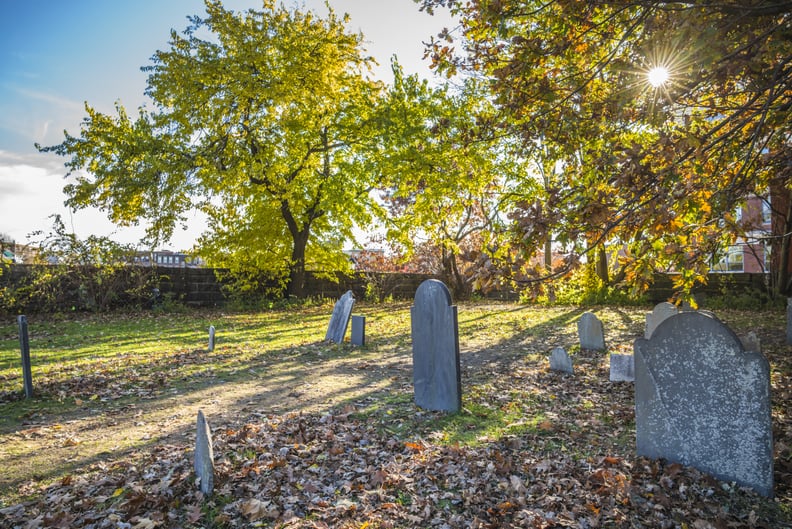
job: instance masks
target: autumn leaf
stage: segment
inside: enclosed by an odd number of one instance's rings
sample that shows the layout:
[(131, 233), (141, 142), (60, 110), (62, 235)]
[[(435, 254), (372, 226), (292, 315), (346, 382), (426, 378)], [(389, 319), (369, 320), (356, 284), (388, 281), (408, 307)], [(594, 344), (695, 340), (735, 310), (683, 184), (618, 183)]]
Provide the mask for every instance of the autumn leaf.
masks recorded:
[(138, 518), (138, 521), (132, 527), (132, 529), (153, 529), (159, 526), (162, 523), (151, 520), (147, 518)]
[(201, 506), (197, 504), (191, 506), (187, 508), (186, 517), (187, 521), (191, 523), (196, 523), (202, 518), (203, 514)]
[(255, 498), (252, 498), (241, 503), (239, 508), (241, 513), (247, 517), (249, 521), (255, 521), (264, 518), (275, 519), (280, 515), (279, 511), (270, 501), (262, 501)]
[(420, 452), (424, 450), (424, 446), (422, 444), (408, 441), (404, 443), (406, 448), (407, 448), (416, 452)]

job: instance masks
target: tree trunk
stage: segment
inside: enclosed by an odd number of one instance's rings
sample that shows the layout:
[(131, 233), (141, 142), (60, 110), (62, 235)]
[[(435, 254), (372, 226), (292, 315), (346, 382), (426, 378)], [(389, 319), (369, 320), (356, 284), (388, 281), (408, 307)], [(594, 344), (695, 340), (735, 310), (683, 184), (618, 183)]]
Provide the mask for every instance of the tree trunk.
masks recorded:
[(455, 253), (446, 251), (444, 248), (442, 255), (443, 266), (444, 272), (444, 276), (450, 287), (455, 299), (468, 299), (470, 296), (470, 288), (467, 282), (460, 272), (458, 267)]
[(552, 239), (549, 234), (545, 242), (544, 249), (544, 262), (545, 268), (548, 273), (552, 271)]
[(778, 264), (775, 271), (776, 275), (776, 288), (779, 294), (787, 296), (790, 294), (790, 252), (792, 249), (790, 246), (790, 230), (792, 230), (792, 201), (790, 201), (789, 206), (786, 210), (786, 217), (783, 222), (784, 230), (780, 236), (780, 244), (777, 245), (778, 258), (776, 260)]
[(597, 275), (602, 282), (606, 285), (609, 283), (609, 273), (608, 268), (607, 255), (604, 246), (599, 246), (596, 251), (596, 266), (595, 270)]
[(770, 196), (772, 210), (771, 225), (771, 230), (773, 237), (770, 244), (771, 250), (771, 257), (770, 261), (775, 293), (786, 296), (790, 295), (790, 283), (792, 279), (790, 272), (790, 254), (792, 250), (790, 242), (790, 235), (792, 228), (792, 199), (784, 181), (771, 183)]
[(289, 279), (286, 290), (286, 296), (291, 297), (304, 298), (306, 294), (306, 280), (305, 257), (306, 249), (309, 236), (309, 230), (305, 229), (293, 234), (294, 242), (292, 252)]

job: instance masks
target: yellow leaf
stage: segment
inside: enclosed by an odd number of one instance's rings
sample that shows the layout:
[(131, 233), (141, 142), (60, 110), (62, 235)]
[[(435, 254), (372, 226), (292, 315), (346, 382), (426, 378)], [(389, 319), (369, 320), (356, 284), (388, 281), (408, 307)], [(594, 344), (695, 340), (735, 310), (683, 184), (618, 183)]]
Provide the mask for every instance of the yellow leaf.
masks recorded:
[(158, 526), (161, 522), (156, 522), (147, 518), (140, 518), (137, 523), (133, 527), (132, 525), (132, 529), (153, 529)]
[(113, 497), (117, 497), (124, 493), (124, 489), (122, 488), (117, 488), (114, 492), (112, 496)]

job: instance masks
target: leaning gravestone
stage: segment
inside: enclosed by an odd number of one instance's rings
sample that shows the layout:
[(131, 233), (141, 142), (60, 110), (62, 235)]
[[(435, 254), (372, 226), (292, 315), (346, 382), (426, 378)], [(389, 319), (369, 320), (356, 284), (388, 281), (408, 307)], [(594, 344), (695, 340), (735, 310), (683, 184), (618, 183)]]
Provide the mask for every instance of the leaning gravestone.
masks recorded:
[(437, 280), (426, 280), (418, 287), (411, 313), (411, 323), (413, 354), (413, 370), (415, 401), (418, 406), (424, 409), (455, 412), (461, 410), (461, 386), (457, 307), (452, 305), (450, 292), (442, 282)]
[(672, 316), (679, 313), (678, 309), (674, 304), (667, 302), (663, 302), (656, 305), (651, 312), (646, 314), (645, 335), (643, 336), (647, 339), (650, 339), (654, 331), (663, 321)]
[(212, 494), (214, 483), (214, 475), (213, 452), (211, 432), (208, 424), (202, 412), (199, 409), (197, 419), (197, 429), (194, 468), (196, 475), (199, 480), (200, 491), (207, 497)]
[(592, 312), (585, 312), (578, 321), (577, 325), (581, 349), (596, 350), (605, 350), (604, 334), (602, 322)]
[(335, 303), (333, 311), (324, 340), (338, 344), (343, 343), (346, 332), (350, 319), (355, 300), (353, 293), (350, 289)]
[(762, 353), (744, 350), (739, 339), (730, 329), (717, 319), (699, 312), (683, 312), (669, 318), (657, 327), (649, 340), (639, 338), (635, 344), (635, 399), (637, 455), (658, 459), (662, 458), (697, 468), (723, 480), (754, 488), (759, 493), (770, 497), (773, 493), (773, 465), (769, 365)]
[(573, 364), (570, 357), (563, 347), (556, 347), (551, 351), (550, 362), (550, 370), (572, 374), (573, 374)]

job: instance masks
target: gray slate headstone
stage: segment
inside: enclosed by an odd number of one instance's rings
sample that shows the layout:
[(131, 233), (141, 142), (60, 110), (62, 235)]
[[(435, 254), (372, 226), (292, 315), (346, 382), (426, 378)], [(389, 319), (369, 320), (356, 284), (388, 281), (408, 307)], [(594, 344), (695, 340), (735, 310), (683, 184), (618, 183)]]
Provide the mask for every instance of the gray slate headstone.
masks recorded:
[(604, 334), (602, 322), (592, 312), (585, 312), (577, 322), (578, 333), (581, 349), (596, 350), (605, 350)]
[(612, 382), (633, 382), (635, 379), (634, 364), (634, 355), (628, 355), (611, 353), (610, 356), (610, 373), (609, 380)]
[(351, 345), (364, 346), (365, 344), (365, 330), (366, 320), (365, 316), (353, 315), (351, 318)]
[(760, 352), (745, 352), (739, 339), (730, 329), (717, 319), (699, 312), (684, 312), (667, 319), (657, 327), (650, 340), (638, 339), (635, 344), (635, 390), (637, 454), (653, 458), (662, 458), (694, 467), (723, 480), (754, 488), (759, 493), (770, 497), (773, 493), (773, 461), (769, 364)]
[(213, 452), (211, 432), (208, 424), (202, 412), (199, 409), (197, 419), (197, 429), (194, 467), (196, 475), (200, 480), (200, 491), (207, 497), (211, 495), (213, 491), (214, 481), (214, 473)]
[(792, 345), (792, 298), (788, 298), (787, 303), (787, 318), (786, 337), (786, 341), (788, 345)]
[(215, 330), (214, 326), (210, 326), (209, 329), (209, 333), (208, 350), (209, 352), (213, 352), (215, 347)]
[(425, 409), (454, 412), (461, 410), (461, 386), (457, 307), (451, 305), (451, 294), (444, 284), (437, 280), (426, 280), (418, 287), (411, 313), (411, 323), (413, 354), (413, 370), (415, 401), (418, 406)]
[(674, 304), (667, 302), (663, 302), (656, 305), (651, 312), (646, 315), (645, 333), (644, 338), (648, 339), (651, 338), (652, 334), (659, 324), (669, 317), (679, 313), (678, 309)]
[(550, 370), (573, 374), (573, 365), (570, 357), (563, 347), (556, 347), (551, 351), (550, 362)]
[(324, 340), (338, 344), (343, 343), (345, 334), (348, 327), (355, 300), (353, 293), (350, 289), (335, 303), (333, 311)]

